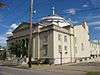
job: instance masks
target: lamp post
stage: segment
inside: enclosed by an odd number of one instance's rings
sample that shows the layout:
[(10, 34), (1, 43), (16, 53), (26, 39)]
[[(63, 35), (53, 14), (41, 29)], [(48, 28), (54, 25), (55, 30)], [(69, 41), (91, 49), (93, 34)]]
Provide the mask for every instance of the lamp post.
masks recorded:
[(30, 11), (29, 16), (30, 16), (29, 23), (30, 21), (29, 28), (30, 32), (29, 36), (29, 40), (28, 53), (29, 62), (28, 63), (30, 69), (32, 66), (31, 60), (32, 58), (32, 21), (33, 9), (33, 0), (29, 0), (30, 2), (30, 9), (29, 13)]

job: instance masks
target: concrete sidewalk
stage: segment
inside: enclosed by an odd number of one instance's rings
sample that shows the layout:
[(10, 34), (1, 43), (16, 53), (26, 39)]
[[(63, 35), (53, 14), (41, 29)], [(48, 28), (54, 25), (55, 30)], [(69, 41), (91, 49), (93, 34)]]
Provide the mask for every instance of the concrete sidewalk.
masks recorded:
[[(32, 68), (30, 69), (29, 70), (28, 65), (12, 66), (12, 67), (21, 69), (25, 70), (23, 69), (37, 72), (51, 72), (64, 73), (67, 75), (85, 75), (85, 73), (92, 71), (96, 72), (96, 71), (100, 72), (100, 63), (88, 63), (90, 64), (86, 63), (72, 64), (74, 63), (70, 64), (66, 64), (60, 65), (32, 65)], [(95, 65), (94, 66), (94, 64), (95, 64)]]
[[(79, 71), (77, 70), (81, 71), (85, 71), (83, 72), (88, 71), (100, 71), (100, 63), (92, 63), (86, 64), (88, 63), (77, 63), (79, 64), (70, 63), (70, 64), (56, 65), (32, 65), (32, 68), (30, 69), (37, 70), (54, 70), (52, 69), (57, 70), (72, 70), (70, 69), (75, 70), (76, 70)], [(15, 66), (18, 68), (29, 69), (28, 66), (29, 65), (22, 65), (18, 66)], [(94, 66), (94, 64), (95, 64), (95, 65)]]

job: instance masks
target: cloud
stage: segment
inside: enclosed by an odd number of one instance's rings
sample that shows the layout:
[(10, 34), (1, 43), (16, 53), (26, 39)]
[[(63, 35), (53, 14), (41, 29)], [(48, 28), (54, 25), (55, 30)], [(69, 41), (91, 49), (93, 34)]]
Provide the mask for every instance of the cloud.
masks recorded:
[(14, 24), (11, 25), (10, 28), (6, 33), (7, 36), (12, 36), (12, 34), (13, 36), (12, 31), (18, 27), (18, 25), (14, 23)]
[(94, 15), (92, 15), (94, 14), (90, 15), (86, 18), (90, 19), (94, 19), (92, 20), (99, 19), (100, 21), (100, 15), (96, 15), (98, 14)]
[(6, 31), (6, 34), (8, 37), (13, 35), (12, 32), (8, 31), (7, 33)]
[(95, 21), (97, 22), (91, 22), (87, 24), (91, 25), (100, 25), (100, 21)]
[(7, 45), (6, 41), (8, 39), (4, 36), (1, 36), (0, 34), (0, 46), (6, 46)]
[(100, 0), (90, 0), (92, 4), (96, 7), (100, 7)]
[(75, 24), (79, 22), (77, 21), (71, 21)]
[(19, 26), (17, 24), (13, 24), (10, 26), (12, 30), (13, 30)]
[(96, 30), (100, 30), (100, 27), (95, 27)]
[(12, 24), (6, 33), (7, 34), (1, 35), (0, 36), (0, 46), (6, 46), (7, 45), (7, 41), (6, 43), (7, 37), (8, 37), (12, 35), (13, 35), (12, 32), (14, 29), (18, 27), (18, 25), (14, 23), (15, 24)]
[(95, 15), (97, 16), (93, 16), (92, 18), (100, 18), (100, 15)]
[(66, 13), (74, 15), (76, 14), (76, 9), (72, 8), (69, 9), (68, 10), (67, 8)]
[(78, 23), (78, 21), (75, 21), (70, 18), (68, 18), (68, 22), (74, 24)]
[(89, 6), (86, 4), (85, 4), (81, 6), (84, 7), (84, 8)]
[(98, 40), (94, 39), (96, 40), (92, 40), (92, 42), (98, 43)]

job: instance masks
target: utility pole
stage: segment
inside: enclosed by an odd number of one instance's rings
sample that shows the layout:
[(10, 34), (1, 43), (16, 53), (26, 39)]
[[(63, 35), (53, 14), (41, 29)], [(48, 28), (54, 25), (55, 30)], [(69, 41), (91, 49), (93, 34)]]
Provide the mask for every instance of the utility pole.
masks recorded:
[(29, 40), (28, 53), (29, 62), (28, 63), (30, 69), (32, 66), (31, 60), (32, 58), (32, 22), (33, 10), (33, 0), (28, 0), (30, 1), (30, 5), (29, 10), (30, 8), (29, 13), (29, 18), (30, 16), (29, 23), (30, 21), (29, 28), (30, 32), (29, 36)]

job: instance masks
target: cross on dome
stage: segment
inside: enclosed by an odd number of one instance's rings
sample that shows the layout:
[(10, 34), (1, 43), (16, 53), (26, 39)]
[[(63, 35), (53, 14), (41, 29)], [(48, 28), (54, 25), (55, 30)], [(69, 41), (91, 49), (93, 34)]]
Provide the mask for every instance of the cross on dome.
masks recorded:
[(55, 15), (55, 7), (52, 7), (52, 15)]

